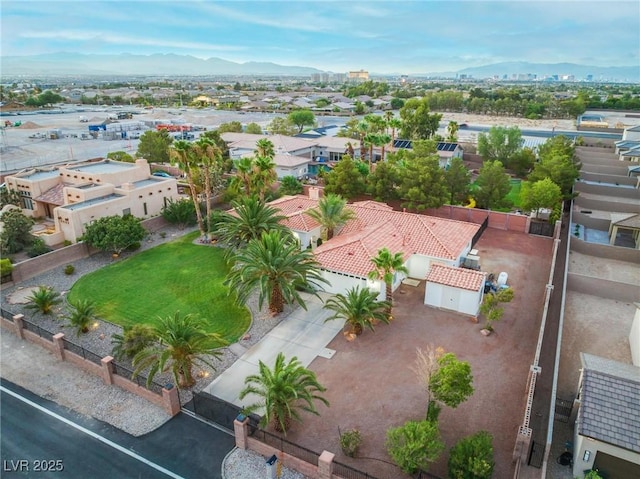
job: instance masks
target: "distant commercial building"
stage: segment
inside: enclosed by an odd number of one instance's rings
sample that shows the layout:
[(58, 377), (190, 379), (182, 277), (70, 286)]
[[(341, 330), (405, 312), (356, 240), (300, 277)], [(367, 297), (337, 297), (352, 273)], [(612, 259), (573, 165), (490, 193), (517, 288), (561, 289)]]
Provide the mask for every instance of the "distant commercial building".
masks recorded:
[(349, 71), (347, 75), (347, 79), (350, 81), (368, 81), (369, 79), (369, 72), (364, 70), (359, 70), (361, 71)]

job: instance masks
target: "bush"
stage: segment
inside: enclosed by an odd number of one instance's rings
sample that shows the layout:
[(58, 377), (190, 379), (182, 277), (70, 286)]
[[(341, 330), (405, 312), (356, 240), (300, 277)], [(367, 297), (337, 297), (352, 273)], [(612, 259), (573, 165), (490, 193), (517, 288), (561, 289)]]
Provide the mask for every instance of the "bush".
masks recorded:
[(40, 238), (35, 238), (32, 243), (30, 247), (26, 250), (29, 257), (33, 258), (52, 251), (52, 249), (47, 246), (44, 241)]
[(421, 471), (426, 472), (430, 464), (437, 460), (445, 446), (440, 436), (437, 422), (424, 421), (420, 422), (410, 421), (400, 427), (388, 430), (386, 445), (389, 454), (397, 465), (406, 473), (411, 474), (415, 474)]
[(0, 260), (0, 275), (2, 278), (9, 277), (11, 276), (13, 269), (13, 265), (10, 260), (11, 259), (5, 258), (4, 258)]
[(70, 302), (71, 313), (67, 318), (71, 326), (75, 327), (77, 336), (78, 336), (82, 333), (87, 333), (92, 322), (96, 319), (95, 308), (95, 303), (91, 300), (82, 299), (75, 302)]
[(60, 294), (50, 287), (41, 286), (30, 295), (27, 299), (30, 302), (24, 307), (31, 309), (39, 310), (42, 314), (50, 314), (52, 311), (54, 306), (61, 303), (62, 301)]
[(491, 434), (485, 431), (481, 431), (473, 435), (463, 438), (450, 450), (450, 455), (448, 464), (449, 476), (453, 479), (489, 479), (493, 476), (494, 463), (492, 439)]
[(169, 200), (166, 206), (162, 210), (162, 216), (169, 223), (177, 225), (180, 229), (184, 229), (186, 227), (195, 225), (197, 221), (196, 212), (193, 201), (189, 199), (183, 199), (178, 201)]
[(70, 265), (66, 265), (64, 271), (65, 275), (71, 275), (75, 272), (75, 268), (73, 265), (69, 264)]
[(3, 255), (11, 254), (19, 252), (30, 245), (34, 242), (34, 237), (31, 233), (31, 229), (33, 225), (33, 220), (25, 216), (19, 208), (8, 210), (2, 214), (3, 229), (0, 235), (0, 248)]
[(63, 246), (69, 246), (73, 244), (70, 240), (64, 240), (63, 242)]
[(113, 346), (112, 353), (115, 358), (120, 360), (126, 358), (131, 359), (154, 342), (157, 336), (153, 327), (145, 324), (136, 324), (130, 327), (125, 327), (122, 334), (113, 334), (111, 342)]
[(141, 243), (139, 242), (134, 242), (125, 249), (128, 251), (135, 251), (137, 250), (141, 247)]
[(340, 433), (340, 445), (344, 454), (350, 457), (356, 457), (359, 447), (362, 441), (362, 437), (360, 431), (356, 429), (352, 429), (344, 432)]

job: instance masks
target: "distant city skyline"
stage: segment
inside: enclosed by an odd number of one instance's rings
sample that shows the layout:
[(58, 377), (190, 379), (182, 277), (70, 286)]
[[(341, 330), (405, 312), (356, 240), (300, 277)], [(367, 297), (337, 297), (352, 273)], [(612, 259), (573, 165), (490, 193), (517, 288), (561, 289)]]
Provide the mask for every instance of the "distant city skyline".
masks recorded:
[(640, 4), (637, 0), (592, 2), (575, 0), (429, 1), (227, 1), (193, 1), (187, 2), (150, 0), (104, 1), (64, 0), (57, 1), (1, 0), (1, 56), (16, 56), (66, 52), (93, 54), (138, 54), (171, 53), (206, 58), (216, 57), (236, 62), (254, 61), (314, 67), (326, 71), (342, 72), (361, 69), (378, 73), (399, 73), (446, 72), (495, 63), (515, 61), (542, 63), (566, 62), (598, 66), (640, 66)]

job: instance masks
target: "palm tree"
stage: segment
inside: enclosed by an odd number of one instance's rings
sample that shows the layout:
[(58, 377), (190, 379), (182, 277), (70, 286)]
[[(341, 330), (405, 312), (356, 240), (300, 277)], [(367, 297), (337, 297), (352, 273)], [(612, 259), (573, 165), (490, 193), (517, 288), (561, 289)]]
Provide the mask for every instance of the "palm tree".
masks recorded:
[(364, 136), (362, 141), (365, 146), (369, 148), (368, 160), (369, 170), (371, 171), (373, 159), (373, 147), (377, 144), (378, 140), (378, 134), (374, 133), (369, 133)]
[(396, 133), (402, 126), (402, 121), (398, 118), (393, 118), (388, 121), (388, 124), (391, 129), (391, 139), (392, 145), (396, 137)]
[(156, 374), (171, 371), (176, 382), (181, 388), (189, 387), (196, 383), (192, 373), (193, 366), (198, 362), (214, 368), (213, 364), (207, 359), (208, 356), (217, 357), (221, 355), (220, 348), (228, 344), (218, 333), (211, 333), (206, 330), (207, 322), (203, 319), (190, 315), (181, 316), (178, 311), (172, 316), (159, 319), (159, 324), (154, 327), (154, 332), (158, 342), (154, 342), (133, 357), (134, 377), (148, 368), (147, 386), (151, 384)]
[(321, 275), (318, 264), (310, 250), (301, 250), (297, 241), (292, 240), (291, 236), (283, 234), (282, 230), (272, 230), (263, 233), (259, 239), (255, 238), (250, 240), (245, 248), (239, 251), (237, 258), (237, 266), (229, 273), (226, 282), (231, 291), (236, 292), (238, 301), (244, 303), (253, 291), (257, 289), (259, 293), (259, 305), (261, 309), (265, 299), (269, 304), (269, 309), (274, 315), (282, 312), (285, 304), (296, 302), (301, 306), (306, 309), (304, 301), (300, 295), (299, 290), (309, 289), (321, 282), (327, 282)]
[(177, 140), (170, 148), (170, 158), (178, 163), (178, 166), (185, 172), (194, 204), (196, 212), (197, 221), (201, 236), (205, 235), (203, 218), (200, 209), (200, 204), (197, 191), (194, 183), (193, 172), (197, 167), (195, 160), (194, 162), (193, 148), (192, 144), (185, 140)]
[(355, 287), (348, 290), (346, 295), (338, 294), (326, 301), (324, 308), (334, 311), (334, 315), (326, 319), (325, 322), (336, 319), (345, 319), (345, 325), (349, 328), (345, 331), (345, 335), (350, 341), (362, 333), (365, 327), (374, 332), (374, 323), (381, 321), (388, 324), (389, 320), (386, 313), (388, 306), (387, 301), (377, 302), (378, 293), (366, 288)]
[(260, 199), (263, 200), (267, 191), (269, 191), (274, 182), (277, 180), (277, 174), (275, 169), (276, 165), (271, 157), (259, 157), (254, 160), (251, 182)]
[(96, 305), (94, 301), (87, 299), (79, 299), (74, 302), (69, 301), (72, 310), (68, 318), (69, 323), (76, 328), (76, 333), (78, 337), (82, 333), (88, 333), (90, 324), (96, 319)]
[(385, 149), (387, 145), (391, 142), (391, 136), (385, 133), (383, 133), (378, 135), (379, 144), (377, 146), (381, 146), (381, 161), (384, 161), (385, 157)]
[(29, 309), (35, 309), (44, 314), (50, 314), (52, 311), (54, 306), (61, 303), (62, 301), (60, 294), (51, 287), (39, 286), (38, 290), (33, 291), (31, 295), (26, 298), (29, 302), (25, 307)]
[(360, 121), (356, 126), (356, 130), (360, 144), (360, 160), (363, 161), (366, 156), (367, 146), (364, 141), (365, 136), (370, 132), (370, 124), (365, 121)]
[(392, 287), (395, 274), (397, 272), (408, 274), (408, 270), (404, 265), (403, 254), (399, 252), (392, 254), (386, 247), (378, 251), (377, 256), (371, 259), (375, 267), (368, 275), (370, 279), (382, 279), (386, 286), (385, 299), (388, 301), (387, 312), (388, 319), (392, 318), (391, 314), (393, 303), (393, 292)]
[(353, 210), (346, 208), (346, 200), (338, 195), (333, 194), (329, 194), (318, 200), (318, 208), (309, 210), (308, 214), (322, 225), (327, 230), (327, 240), (332, 239), (336, 228), (344, 224), (355, 217)]
[(457, 140), (457, 133), (459, 129), (459, 124), (455, 121), (449, 121), (447, 128), (448, 135), (447, 140), (447, 141), (452, 142), (456, 142)]
[(279, 352), (272, 370), (264, 363), (259, 360), (259, 374), (247, 376), (245, 380), (245, 388), (238, 394), (241, 400), (250, 394), (260, 397), (259, 401), (244, 408), (247, 414), (258, 411), (264, 412), (260, 423), (264, 428), (271, 423), (277, 431), (286, 433), (290, 426), (291, 418), (301, 423), (300, 409), (319, 416), (319, 414), (313, 401), (318, 400), (329, 407), (329, 402), (319, 394), (327, 390), (319, 383), (314, 372), (304, 367), (295, 356), (287, 363), (283, 353)]
[(221, 149), (215, 144), (213, 140), (205, 137), (201, 137), (193, 145), (194, 151), (199, 159), (202, 166), (202, 172), (204, 176), (204, 185), (206, 204), (207, 232), (207, 238), (211, 231), (211, 195), (212, 191), (211, 186), (211, 178), (212, 170), (216, 165), (221, 163)]
[(290, 234), (290, 230), (279, 223), (286, 218), (278, 214), (278, 210), (266, 204), (254, 196), (242, 198), (231, 203), (235, 214), (222, 213), (215, 226), (215, 231), (220, 242), (228, 246), (228, 256), (253, 239), (259, 239), (264, 232), (279, 230), (284, 235)]
[(243, 157), (235, 162), (235, 167), (237, 172), (237, 176), (244, 186), (245, 192), (246, 195), (250, 195), (252, 190), (251, 185), (251, 179), (252, 175), (254, 158), (252, 157)]
[(255, 153), (257, 157), (262, 157), (269, 158), (273, 159), (275, 155), (274, 144), (268, 139), (264, 138), (256, 141), (256, 148)]

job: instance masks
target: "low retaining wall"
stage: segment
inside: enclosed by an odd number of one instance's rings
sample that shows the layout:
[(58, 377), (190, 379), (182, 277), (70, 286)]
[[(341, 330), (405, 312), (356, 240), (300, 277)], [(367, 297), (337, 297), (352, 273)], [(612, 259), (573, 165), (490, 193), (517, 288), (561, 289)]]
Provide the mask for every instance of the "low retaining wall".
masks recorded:
[(620, 175), (595, 173), (588, 171), (581, 171), (581, 177), (583, 180), (592, 181), (615, 184), (617, 183), (621, 185), (636, 187), (638, 181), (636, 177), (632, 177), (626, 176), (626, 169), (624, 169), (624, 176)]
[(570, 246), (571, 250), (587, 255), (609, 259), (624, 261), (637, 264), (640, 264), (640, 250), (630, 248), (586, 242), (576, 237), (572, 237)]
[(55, 268), (90, 256), (90, 249), (85, 243), (77, 243), (72, 245), (23, 261), (14, 265), (12, 273), (12, 278), (14, 283), (18, 283), (39, 275), (40, 274)]
[(638, 213), (638, 205), (631, 202), (625, 202), (624, 200), (618, 201), (610, 201), (592, 198), (587, 198), (583, 196), (579, 196), (574, 200), (574, 204), (583, 209), (594, 210), (619, 212), (622, 213)]
[(170, 416), (174, 416), (181, 411), (177, 388), (173, 387), (171, 389), (163, 388), (160, 395), (138, 385), (128, 379), (113, 372), (112, 357), (108, 356), (101, 359), (101, 366), (80, 356), (64, 347), (64, 333), (53, 334), (52, 342), (31, 331), (24, 329), (23, 315), (17, 315), (10, 319), (0, 317), (0, 326), (14, 333), (20, 338), (45, 348), (54, 354), (59, 360), (71, 363), (89, 373), (102, 378), (105, 384), (118, 386), (149, 401), (165, 410)]
[(610, 219), (598, 218), (594, 218), (588, 214), (582, 213), (578, 211), (574, 211), (573, 216), (573, 221), (577, 224), (582, 225), (588, 228), (595, 229), (603, 231), (608, 231), (611, 223)]
[(567, 288), (572, 291), (589, 295), (625, 302), (635, 302), (640, 301), (640, 291), (637, 285), (625, 283), (594, 277), (569, 272), (567, 276)]
[[(636, 199), (640, 199), (640, 190), (633, 188), (628, 188), (611, 185), (597, 185), (577, 181), (574, 186), (574, 191), (590, 194), (621, 198)], [(637, 204), (634, 208), (638, 209)]]

